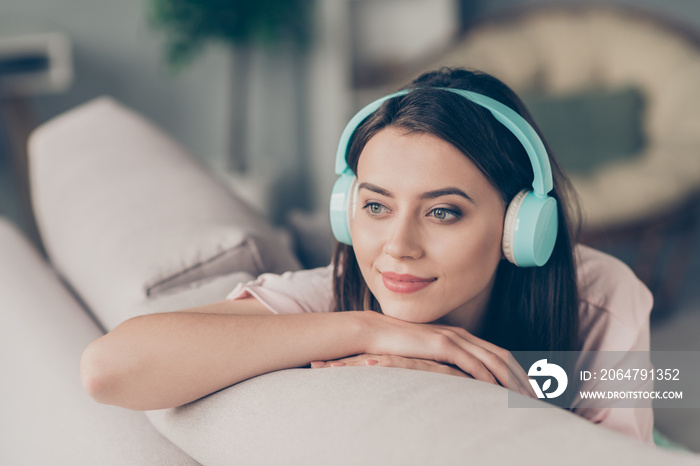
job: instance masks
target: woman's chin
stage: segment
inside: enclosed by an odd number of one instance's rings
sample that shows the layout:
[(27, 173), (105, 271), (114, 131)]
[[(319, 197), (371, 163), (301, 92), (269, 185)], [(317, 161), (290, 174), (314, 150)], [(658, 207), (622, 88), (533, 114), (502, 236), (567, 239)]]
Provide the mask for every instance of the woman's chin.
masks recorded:
[(435, 316), (430, 313), (426, 313), (426, 307), (420, 305), (391, 302), (392, 303), (384, 303), (380, 302), (381, 309), (383, 314), (394, 318), (413, 323), (429, 323), (441, 317), (440, 315)]

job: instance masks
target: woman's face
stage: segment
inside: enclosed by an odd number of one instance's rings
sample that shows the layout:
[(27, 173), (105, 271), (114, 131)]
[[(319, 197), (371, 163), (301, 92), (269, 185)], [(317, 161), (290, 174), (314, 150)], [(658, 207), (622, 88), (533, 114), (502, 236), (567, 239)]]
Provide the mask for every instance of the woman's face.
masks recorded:
[(403, 129), (390, 127), (382, 130), (370, 139), (360, 156), (357, 171), (359, 188), (355, 214), (351, 227), (354, 251), (362, 274), (369, 288), (378, 301), (384, 314), (410, 322), (427, 323), (445, 317), (447, 322), (460, 322), (466, 327), (478, 321), (486, 307), (493, 286), (496, 269), (502, 257), (501, 244), (505, 207), (499, 193), (469, 159), (450, 143), (429, 134), (407, 134)]

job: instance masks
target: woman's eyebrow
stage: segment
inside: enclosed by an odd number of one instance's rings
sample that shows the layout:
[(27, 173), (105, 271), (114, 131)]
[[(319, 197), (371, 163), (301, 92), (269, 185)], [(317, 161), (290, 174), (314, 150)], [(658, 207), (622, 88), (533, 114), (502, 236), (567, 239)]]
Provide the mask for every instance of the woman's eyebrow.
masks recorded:
[(387, 190), (383, 188), (377, 186), (370, 183), (369, 183), (364, 182), (359, 185), (358, 190), (362, 189), (366, 189), (384, 196), (386, 197), (393, 198), (393, 194)]
[(423, 193), (420, 197), (420, 199), (432, 199), (448, 195), (456, 195), (461, 196), (471, 202), (475, 204), (475, 201), (467, 194), (463, 191), (458, 188), (452, 187), (445, 188)]
[[(475, 205), (475, 201), (463, 191), (458, 188), (452, 187), (449, 187), (427, 192), (420, 195), (420, 200), (432, 199), (448, 195), (457, 195), (463, 197)], [(393, 198), (393, 194), (389, 191), (385, 189), (370, 183), (362, 182), (357, 189), (365, 189), (377, 193), (386, 197)]]

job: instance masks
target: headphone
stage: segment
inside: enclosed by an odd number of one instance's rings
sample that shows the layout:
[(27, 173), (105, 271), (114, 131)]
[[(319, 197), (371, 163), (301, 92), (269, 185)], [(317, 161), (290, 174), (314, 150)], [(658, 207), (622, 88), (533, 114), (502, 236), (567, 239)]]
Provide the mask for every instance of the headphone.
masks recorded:
[[(521, 267), (538, 267), (544, 265), (552, 254), (557, 235), (558, 227), (557, 201), (547, 194), (553, 189), (551, 168), (547, 152), (539, 136), (523, 117), (507, 106), (498, 101), (484, 95), (456, 88), (432, 88), (453, 92), (490, 111), (495, 118), (513, 133), (526, 150), (533, 168), (534, 176), (532, 190), (524, 189), (513, 198), (506, 211), (502, 245), (503, 254), (512, 263)], [(336, 239), (343, 244), (352, 245), (349, 226), (355, 212), (357, 195), (357, 177), (347, 164), (347, 153), (351, 136), (360, 124), (387, 100), (408, 94), (412, 90), (403, 90), (383, 97), (365, 106), (349, 121), (341, 135), (336, 155), (335, 172), (339, 177), (333, 188), (330, 201), (330, 218), (332, 230)]]

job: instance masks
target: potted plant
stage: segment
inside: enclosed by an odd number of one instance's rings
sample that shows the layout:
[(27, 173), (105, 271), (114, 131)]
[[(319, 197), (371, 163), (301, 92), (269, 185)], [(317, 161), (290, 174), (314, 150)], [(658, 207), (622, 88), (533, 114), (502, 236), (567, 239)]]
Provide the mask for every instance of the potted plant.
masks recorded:
[(232, 83), (235, 87), (236, 100), (231, 103), (231, 116), (229, 133), (229, 167), (239, 172), (245, 172), (248, 166), (246, 151), (246, 125), (250, 79), (250, 65), (251, 51), (256, 45), (272, 49), (288, 44), (300, 51), (308, 45), (310, 38), (312, 0), (151, 0), (149, 18), (153, 26), (164, 31), (167, 39), (166, 52), (168, 62), (177, 70), (192, 61), (208, 42), (217, 41), (230, 46), (232, 57)]

